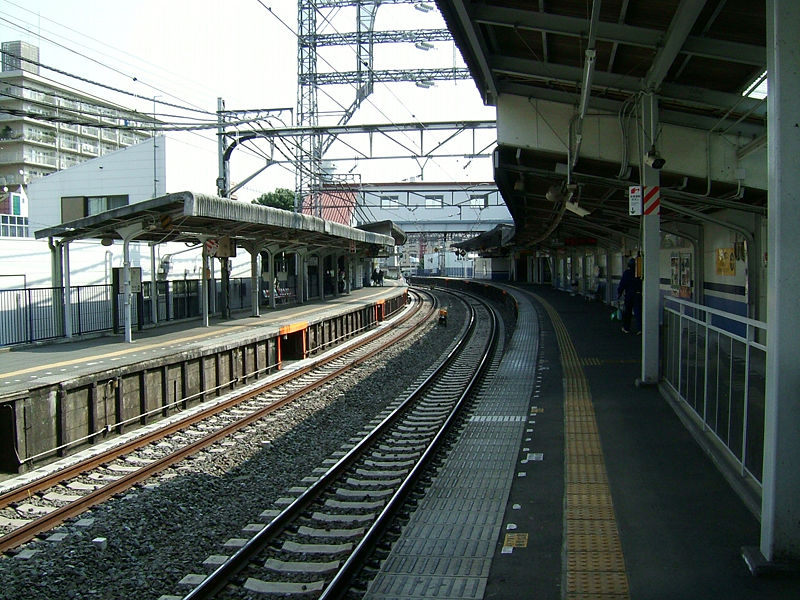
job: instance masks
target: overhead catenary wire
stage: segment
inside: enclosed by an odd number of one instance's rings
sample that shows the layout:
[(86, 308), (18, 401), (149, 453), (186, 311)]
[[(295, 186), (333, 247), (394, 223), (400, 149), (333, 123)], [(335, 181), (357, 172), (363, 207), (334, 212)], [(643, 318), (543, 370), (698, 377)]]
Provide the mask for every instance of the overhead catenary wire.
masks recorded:
[[(262, 0), (255, 0), (272, 15), (293, 35), (299, 39), (299, 34), (273, 11), (271, 7), (267, 6)], [(385, 118), (390, 123), (394, 123), (392, 119), (378, 106), (368, 97), (365, 101), (375, 108), (379, 114)], [(421, 124), (414, 113), (398, 98), (387, 84), (383, 83), (386, 88), (411, 115), (414, 120)], [(336, 33), (339, 33), (331, 21), (321, 14), (319, 7), (316, 10)], [(418, 155), (419, 153), (405, 146), (398, 141), (390, 138), (394, 142), (412, 154)], [(328, 60), (318, 54), (318, 58), (335, 71), (337, 70)], [(441, 164), (434, 160), (433, 162), (441, 169), (447, 171)], [(404, 135), (413, 143), (416, 142), (407, 134)], [(362, 65), (373, 72), (375, 71), (367, 65)], [(358, 91), (356, 84), (351, 84), (354, 88)], [(455, 182), (457, 178), (449, 174)], [(323, 91), (329, 98), (331, 96)], [(337, 102), (338, 105), (343, 108), (341, 104)], [(351, 49), (355, 54), (355, 49)]]
[[(138, 78), (125, 73), (119, 70), (104, 64), (97, 60), (85, 55), (46, 37), (42, 36), (7, 19), (0, 17), (0, 21), (5, 22), (16, 28), (46, 40), (55, 45), (84, 58), (101, 66), (109, 69), (133, 81), (138, 81)], [(175, 98), (175, 96), (166, 91), (152, 85), (141, 82), (144, 85), (162, 94)], [(132, 93), (114, 89), (115, 91), (147, 100), (153, 100), (153, 97), (141, 96)], [(109, 87), (90, 80), (84, 81), (102, 87)], [(71, 77), (81, 79), (79, 76), (67, 73), (61, 73)], [(34, 62), (26, 59), (25, 62)], [(192, 109), (196, 111), (202, 109)]]
[[(168, 121), (161, 124), (155, 124), (151, 127), (139, 125), (115, 125), (93, 122), (85, 116), (72, 115), (75, 124), (97, 127), (103, 129), (136, 130), (144, 132), (167, 131), (192, 132), (206, 139), (202, 134), (202, 132), (218, 128), (219, 124), (216, 120), (204, 122), (202, 117), (188, 116), (182, 116), (160, 112), (156, 114), (141, 112), (142, 120), (152, 118), (153, 116), (162, 118)], [(254, 128), (261, 122), (257, 119), (242, 118), (231, 122), (232, 127), (240, 126)], [(264, 153), (258, 150), (257, 142), (250, 142), (243, 149), (264, 159)], [(26, 114), (34, 119), (53, 122), (60, 120), (51, 116), (36, 114)], [(359, 154), (358, 158), (368, 159), (366, 154), (343, 140), (340, 140), (343, 145)], [(129, 96), (135, 97), (149, 102), (153, 101), (153, 98), (132, 93), (128, 93)], [(104, 84), (85, 78), (76, 77), (91, 84)], [(296, 142), (292, 137), (286, 143), (287, 148)], [(171, 103), (160, 100), (155, 101), (160, 105), (170, 105)], [(197, 110), (197, 113), (217, 115), (208, 111)], [(110, 90), (125, 92), (111, 86), (105, 86)], [(189, 110), (186, 106), (174, 105), (181, 110)], [(114, 70), (120, 74), (125, 75), (122, 70)], [(193, 123), (179, 122), (179, 119), (183, 121), (191, 121)], [(71, 122), (61, 118), (60, 122)], [(283, 169), (289, 170), (285, 165), (281, 165)], [(403, 148), (411, 152), (409, 146)], [(72, 75), (64, 71), (67, 77)], [(412, 154), (420, 155), (415, 150)], [(88, 57), (78, 52), (80, 56)], [(43, 68), (49, 68), (45, 64)], [(385, 112), (379, 111), (385, 116)], [(390, 90), (389, 86), (385, 86)]]
[[(137, 61), (141, 61), (140, 57), (105, 42), (40, 14), (10, 0), (6, 0), (5, 4), (9, 5), (35, 16), (39, 21), (44, 20), (79, 36), (81, 40), (70, 39), (54, 31), (45, 30), (49, 33), (60, 38), (67, 40), (72, 44), (94, 51), (94, 49), (81, 42), (85, 40), (90, 40), (113, 51)], [(144, 68), (155, 68), (168, 74), (171, 82), (178, 78), (182, 78), (181, 74), (163, 68), (163, 64), (146, 62)], [(199, 89), (203, 89), (210, 94), (217, 95), (212, 91), (198, 82), (183, 78), (184, 80)], [(22, 30), (17, 23), (23, 20), (17, 15), (0, 12), (0, 14), (5, 14), (14, 19), (18, 29)], [(133, 77), (137, 81), (148, 87), (152, 87), (140, 77)], [(122, 62), (131, 68), (142, 69), (142, 67), (124, 61)], [(41, 37), (41, 24), (38, 24), (36, 37)], [(122, 75), (129, 78), (131, 75), (124, 74)], [(106, 66), (106, 60), (101, 66)], [(121, 72), (112, 68), (116, 73)], [(33, 26), (30, 22), (25, 24)]]
[[(111, 91), (150, 102), (154, 102), (163, 106), (168, 106), (173, 108), (177, 108), (191, 112), (197, 112), (211, 116), (217, 114), (210, 111), (163, 101), (153, 97), (144, 96), (92, 80), (42, 63), (25, 57), (24, 61), (37, 66), (74, 79)], [(6, 51), (0, 50), (0, 53), (17, 58), (21, 58), (15, 54)], [(85, 91), (80, 93), (85, 96)], [(103, 100), (104, 104), (108, 102)]]

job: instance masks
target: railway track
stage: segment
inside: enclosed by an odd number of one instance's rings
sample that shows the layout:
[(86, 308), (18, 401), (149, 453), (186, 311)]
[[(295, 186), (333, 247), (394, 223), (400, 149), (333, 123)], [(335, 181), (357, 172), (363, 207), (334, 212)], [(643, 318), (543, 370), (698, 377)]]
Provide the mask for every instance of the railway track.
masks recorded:
[(288, 594), (309, 594), (321, 598), (338, 598), (345, 594), (382, 537), (393, 525), (395, 518), (432, 464), (475, 386), (490, 363), (490, 354), (495, 344), (496, 328), (494, 312), (483, 302), (469, 298), (471, 317), (459, 343), (429, 377), (338, 460), (293, 498), (287, 498), (283, 509), (271, 508), (261, 515), (270, 521), (247, 539), (240, 539), (241, 546), (208, 576), (196, 575), (198, 584), (185, 596), (185, 600), (199, 600), (209, 598), (284, 597)]
[(411, 333), (415, 327), (430, 320), (436, 311), (432, 296), (416, 292), (410, 307), (389, 326), (381, 328), (343, 347), (288, 373), (235, 393), (184, 419), (161, 428), (47, 476), (27, 483), (0, 496), (0, 552), (6, 552), (48, 531), (63, 522), (145, 480), (203, 449), (217, 445), (216, 451), (224, 452), (224, 439), (306, 393), (328, 382)]

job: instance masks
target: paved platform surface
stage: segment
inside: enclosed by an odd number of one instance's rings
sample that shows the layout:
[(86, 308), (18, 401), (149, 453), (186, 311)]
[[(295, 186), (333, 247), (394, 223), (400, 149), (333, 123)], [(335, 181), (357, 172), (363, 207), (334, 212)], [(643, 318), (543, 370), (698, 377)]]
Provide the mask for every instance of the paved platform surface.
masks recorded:
[[(741, 557), (741, 546), (758, 544), (759, 524), (655, 388), (636, 388), (634, 381), (640, 373), (641, 337), (621, 333), (619, 323), (610, 320), (611, 308), (544, 287), (522, 285), (513, 291), (520, 303), (520, 326), (508, 347), (493, 390), (467, 428), (467, 433), (420, 505), (368, 591), (367, 598), (616, 599), (800, 599), (800, 574), (752, 577)], [(532, 294), (556, 311), (556, 322)]]
[(132, 331), (132, 343), (126, 343), (122, 334), (106, 335), (79, 340), (6, 348), (0, 352), (0, 392), (8, 393), (26, 389), (37, 383), (53, 383), (92, 373), (102, 373), (105, 369), (179, 353), (189, 349), (221, 346), (229, 339), (250, 334), (267, 333), (289, 324), (305, 320), (318, 319), (349, 311), (354, 307), (402, 293), (406, 286), (387, 285), (383, 287), (359, 288), (350, 294), (302, 304), (272, 309), (262, 307), (260, 317), (250, 317), (248, 312), (236, 312), (231, 319), (212, 318), (208, 327), (202, 327), (199, 318)]

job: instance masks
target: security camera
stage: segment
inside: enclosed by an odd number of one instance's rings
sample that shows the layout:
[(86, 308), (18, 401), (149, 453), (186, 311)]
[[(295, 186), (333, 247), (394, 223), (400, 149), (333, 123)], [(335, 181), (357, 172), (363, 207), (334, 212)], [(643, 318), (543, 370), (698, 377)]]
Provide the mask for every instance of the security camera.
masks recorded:
[(658, 170), (662, 169), (665, 164), (665, 159), (660, 156), (655, 150), (656, 149), (651, 149), (645, 156), (645, 164), (649, 166), (654, 169)]

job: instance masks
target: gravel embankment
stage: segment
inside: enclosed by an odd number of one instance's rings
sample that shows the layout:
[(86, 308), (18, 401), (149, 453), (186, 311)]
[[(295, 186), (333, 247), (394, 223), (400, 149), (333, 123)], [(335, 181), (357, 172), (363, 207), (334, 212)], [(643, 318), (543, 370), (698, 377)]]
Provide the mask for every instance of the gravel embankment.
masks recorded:
[[(155, 600), (163, 594), (185, 594), (188, 590), (176, 585), (185, 574), (208, 572), (201, 564), (211, 554), (225, 554), (222, 544), (230, 537), (237, 537), (246, 524), (259, 522), (258, 515), (327, 458), (410, 385), (450, 343), (462, 324), (465, 310), (449, 299), (449, 325), (445, 328), (433, 325), (425, 335), (397, 345), (379, 359), (360, 366), (352, 375), (305, 398), (233, 437), (225, 452), (205, 452), (163, 473), (157, 482), (136, 489), (81, 515), (80, 519), (94, 519), (90, 526), (79, 526), (74, 520), (56, 530), (67, 534), (62, 542), (33, 541), (24, 547), (38, 551), (30, 558), (0, 557), (0, 600), (128, 599)], [(97, 538), (106, 538), (106, 546), (91, 541)]]

